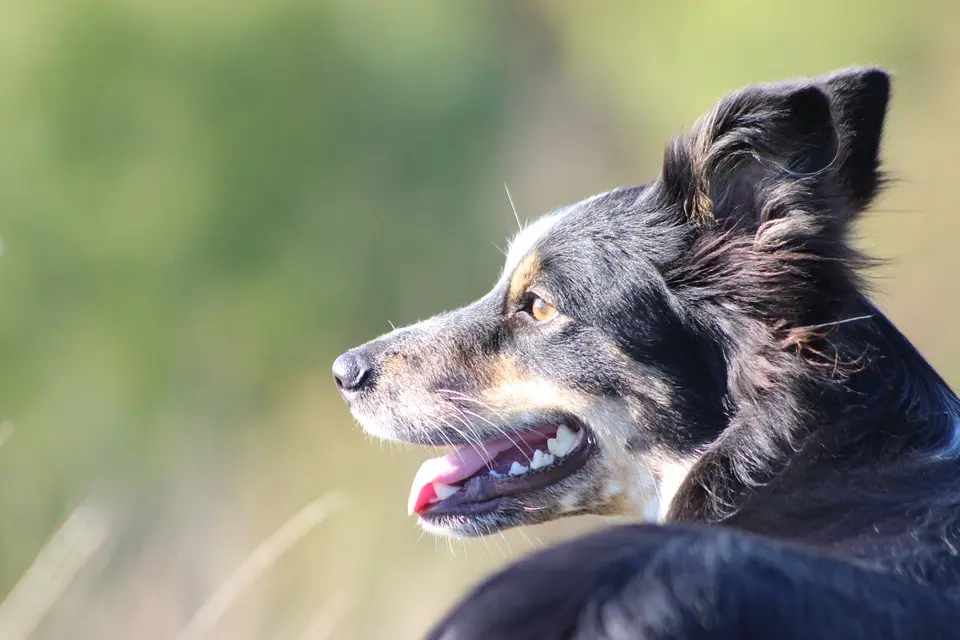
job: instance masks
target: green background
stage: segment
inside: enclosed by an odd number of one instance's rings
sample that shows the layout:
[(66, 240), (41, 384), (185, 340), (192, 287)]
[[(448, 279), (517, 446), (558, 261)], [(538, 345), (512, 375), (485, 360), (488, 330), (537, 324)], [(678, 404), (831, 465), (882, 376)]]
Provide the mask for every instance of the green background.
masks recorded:
[(0, 1), (0, 416), (15, 433), (0, 449), (0, 591), (8, 594), (77, 506), (103, 532), (104, 544), (84, 556), (82, 535), (51, 543), (67, 580), (24, 581), (34, 598), (12, 598), (0, 607), (0, 624), (37, 619), (36, 638), (174, 638), (231, 574), (257, 545), (313, 499), (338, 489), (344, 505), (239, 593), (204, 632), (210, 638), (415, 638), (469, 584), (510, 557), (601, 522), (585, 518), (463, 544), (422, 536), (403, 508), (409, 483), (426, 451), (372, 442), (355, 427), (332, 384), (329, 365), (338, 353), (373, 336), (480, 296), (497, 277), (504, 240), (516, 227), (502, 184), (508, 183), (521, 219), (616, 186), (654, 178), (665, 142), (726, 92), (747, 83), (820, 73), (851, 64), (882, 63), (897, 74), (885, 154), (895, 181), (859, 230), (862, 247), (889, 260), (874, 273), (877, 301), (951, 382), (960, 380), (958, 211), (960, 156), (960, 4), (931, 2), (704, 0), (697, 2), (468, 1), (230, 0)]

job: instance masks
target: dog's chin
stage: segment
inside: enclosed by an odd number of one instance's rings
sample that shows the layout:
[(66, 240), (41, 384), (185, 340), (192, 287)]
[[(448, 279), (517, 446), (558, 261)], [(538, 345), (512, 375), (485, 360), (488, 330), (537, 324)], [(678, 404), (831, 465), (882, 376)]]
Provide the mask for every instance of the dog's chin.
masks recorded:
[(485, 514), (462, 514), (424, 515), (418, 517), (418, 524), (425, 531), (434, 535), (458, 538), (475, 538), (494, 534), (517, 527), (545, 523), (568, 514), (532, 514), (515, 505), (501, 504), (495, 509)]

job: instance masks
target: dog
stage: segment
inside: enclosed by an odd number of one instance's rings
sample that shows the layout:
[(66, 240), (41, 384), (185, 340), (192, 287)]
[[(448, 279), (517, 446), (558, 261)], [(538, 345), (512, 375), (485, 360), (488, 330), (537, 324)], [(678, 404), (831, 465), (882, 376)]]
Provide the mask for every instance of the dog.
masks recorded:
[(960, 400), (937, 373), (868, 298), (863, 273), (872, 263), (850, 243), (851, 227), (886, 184), (879, 158), (891, 80), (881, 68), (855, 68), (820, 78), (747, 87), (722, 99), (692, 130), (667, 144), (661, 174), (651, 183), (611, 191), (552, 212), (523, 229), (510, 245), (503, 273), (491, 291), (472, 304), (380, 337), (339, 357), (333, 366), (335, 382), (364, 430), (378, 437), (452, 449), (448, 454), (425, 462), (414, 479), (407, 508), (426, 530), (445, 535), (478, 536), (576, 514), (639, 514), (646, 508), (648, 470), (655, 481), (659, 525), (637, 525), (594, 535), (514, 564), (466, 598), (434, 632), (434, 638), (743, 638), (960, 638)]

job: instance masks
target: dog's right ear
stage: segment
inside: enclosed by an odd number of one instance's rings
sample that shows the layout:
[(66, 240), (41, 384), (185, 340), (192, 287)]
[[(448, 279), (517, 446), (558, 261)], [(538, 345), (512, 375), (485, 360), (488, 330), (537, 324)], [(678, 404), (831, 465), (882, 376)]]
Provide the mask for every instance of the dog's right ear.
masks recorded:
[(749, 87), (725, 97), (695, 125), (691, 135), (675, 139), (666, 152), (661, 180), (664, 196), (681, 209), (687, 221), (697, 225), (714, 224), (754, 230), (770, 220), (803, 213), (827, 214), (840, 226), (866, 207), (879, 190), (878, 155), (889, 90), (889, 77), (879, 69), (853, 69), (816, 80)]

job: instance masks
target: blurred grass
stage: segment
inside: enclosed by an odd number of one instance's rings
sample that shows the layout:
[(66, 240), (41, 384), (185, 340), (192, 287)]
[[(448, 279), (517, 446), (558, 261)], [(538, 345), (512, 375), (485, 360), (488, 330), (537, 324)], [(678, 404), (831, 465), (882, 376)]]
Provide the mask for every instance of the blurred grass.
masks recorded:
[(91, 504), (110, 526), (110, 541), (84, 566), (42, 620), (35, 638), (174, 637), (257, 545), (316, 497), (338, 489), (348, 504), (278, 559), (218, 620), (209, 638), (300, 638), (308, 630), (338, 638), (415, 638), (467, 584), (518, 552), (596, 524), (588, 518), (463, 544), (423, 537), (402, 513), (407, 485), (424, 451), (371, 443), (354, 428), (329, 379), (329, 364), (340, 351), (386, 330), (478, 297), (495, 278), (501, 257), (495, 248), (515, 225), (501, 182), (507, 182), (523, 218), (604, 189), (654, 177), (665, 140), (728, 90), (750, 82), (817, 73), (854, 63), (883, 63), (898, 74), (886, 154), (897, 181), (860, 231), (870, 252), (895, 259), (878, 273), (879, 302), (948, 378), (960, 380), (956, 233), (960, 50), (953, 33), (960, 11), (952, 2), (814, 2), (788, 6), (751, 0), (674, 3), (462, 2), (422, 0), (406, 3), (286, 0), (253, 3), (95, 0), (0, 4), (0, 239), (0, 417), (17, 431), (0, 453), (0, 592), (9, 592), (76, 506)]

